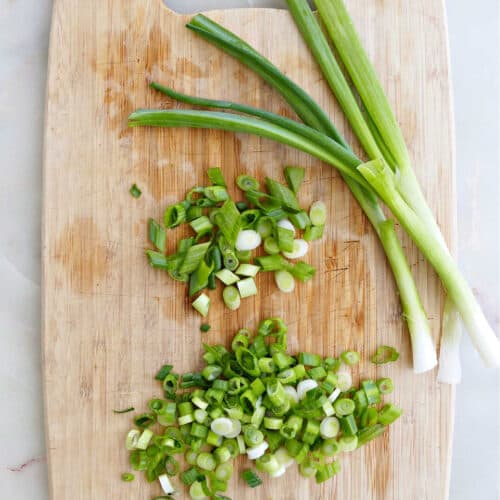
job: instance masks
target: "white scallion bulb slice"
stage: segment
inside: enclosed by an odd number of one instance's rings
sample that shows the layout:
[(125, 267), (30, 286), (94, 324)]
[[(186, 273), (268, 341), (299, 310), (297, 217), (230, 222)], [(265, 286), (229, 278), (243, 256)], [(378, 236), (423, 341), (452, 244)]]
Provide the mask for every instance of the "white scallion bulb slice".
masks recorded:
[(323, 419), (320, 424), (320, 433), (323, 439), (327, 439), (335, 437), (339, 433), (340, 427), (339, 421), (336, 417), (330, 416)]
[(278, 470), (271, 474), (268, 475), (273, 478), (277, 478), (281, 476), (286, 472), (286, 468), (285, 466), (281, 466)]
[(259, 233), (255, 231), (250, 229), (251, 230), (241, 230), (238, 234), (235, 246), (238, 251), (250, 251), (256, 249), (262, 243), (262, 239)]
[(172, 485), (169, 478), (166, 474), (161, 474), (158, 478), (162, 489), (164, 493), (168, 495), (174, 493), (175, 489)]
[(343, 371), (339, 371), (337, 374), (337, 388), (344, 392), (351, 388), (352, 384), (352, 377), (350, 373), (351, 372)]
[(283, 227), (281, 228), (287, 229), (293, 232), (295, 237), (295, 235), (296, 231), (294, 226), (289, 219), (281, 219), (277, 224), (278, 227)]
[(289, 259), (296, 259), (304, 257), (307, 254), (309, 247), (308, 243), (302, 239), (295, 239), (293, 243), (293, 250), (290, 252), (282, 252), (285, 257)]
[(228, 432), (224, 435), (224, 437), (229, 438), (235, 438), (240, 434), (242, 426), (240, 421), (236, 419), (231, 419), (231, 420), (233, 427), (232, 431)]
[(254, 447), (250, 448), (247, 449), (247, 455), (249, 459), (254, 460), (262, 456), (265, 452), (269, 446), (267, 442), (263, 440), (260, 444)]
[(302, 381), (297, 385), (297, 392), (299, 399), (300, 400), (301, 400), (305, 397), (307, 392), (319, 386), (316, 380), (312, 379), (306, 379)]
[(280, 466), (285, 466), (283, 467), (287, 468), (290, 466), (295, 462), (293, 458), (289, 454), (286, 448), (282, 446), (282, 447), (278, 448), (274, 454)]
[(220, 436), (224, 436), (228, 433), (231, 433), (233, 430), (233, 423), (231, 419), (223, 417), (221, 417), (213, 420), (211, 424), (211, 430), (216, 434)]
[(342, 391), (338, 388), (336, 388), (328, 397), (328, 401), (331, 403), (335, 402), (335, 401), (339, 396), (341, 392)]
[(293, 276), (289, 271), (283, 270), (279, 270), (274, 273), (275, 281), (276, 285), (282, 292), (289, 293), (293, 292), (295, 288), (295, 280)]
[(285, 384), (284, 389), (287, 395), (294, 403), (298, 403), (299, 402), (299, 398), (296, 390), (295, 387), (294, 387), (290, 385), (286, 385)]

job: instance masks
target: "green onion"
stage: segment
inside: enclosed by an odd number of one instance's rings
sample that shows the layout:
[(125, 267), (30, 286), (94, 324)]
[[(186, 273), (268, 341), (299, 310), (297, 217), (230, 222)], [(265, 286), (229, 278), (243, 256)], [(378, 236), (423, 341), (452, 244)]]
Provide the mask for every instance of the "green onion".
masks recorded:
[(189, 486), (191, 485), (196, 481), (197, 481), (200, 476), (200, 471), (196, 467), (192, 466), (180, 475), (182, 483)]
[(247, 469), (242, 472), (242, 477), (245, 481), (249, 487), (254, 488), (261, 485), (262, 481), (259, 476), (255, 474), (252, 470), (248, 469)]
[(130, 482), (134, 480), (135, 478), (134, 474), (130, 473), (122, 473), (121, 477), (122, 481), (126, 482)]
[(286, 181), (290, 189), (296, 194), (298, 191), (303, 180), (305, 173), (305, 169), (301, 167), (293, 167), (289, 166), (284, 168), (284, 173)]
[(320, 366), (322, 362), (322, 360), (321, 356), (314, 354), (302, 352), (299, 355), (298, 359), (301, 364), (308, 366), (317, 367), (315, 366)]
[(241, 229), (249, 229), (254, 228), (261, 215), (261, 211), (257, 209), (247, 209), (241, 213), (240, 220)]
[(240, 307), (241, 301), (240, 293), (236, 287), (232, 286), (226, 286), (223, 291), (223, 299), (225, 306), (231, 310), (235, 310)]
[(293, 292), (295, 288), (295, 281), (293, 275), (289, 271), (283, 270), (278, 270), (280, 271), (275, 271), (274, 276), (275, 282), (280, 291), (287, 293)]
[(402, 410), (391, 404), (387, 404), (379, 411), (378, 418), (378, 422), (383, 425), (388, 425), (395, 421), (395, 420), (401, 416)]
[(166, 244), (166, 233), (164, 229), (153, 219), (149, 219), (148, 225), (149, 231), (148, 229), (149, 239), (154, 246), (161, 252), (165, 252)]
[(227, 269), (222, 269), (216, 273), (216, 277), (226, 285), (231, 285), (235, 283), (239, 280), (238, 276)]
[(369, 405), (374, 404), (378, 404), (380, 401), (380, 392), (377, 386), (373, 380), (364, 380), (361, 384), (366, 396)]
[(207, 216), (202, 216), (198, 218), (193, 220), (189, 224), (196, 233), (201, 236), (212, 231), (214, 227), (210, 220)]
[(208, 315), (208, 311), (210, 306), (210, 298), (205, 294), (201, 294), (194, 302), (193, 300), (192, 306), (195, 310), (199, 312), (202, 316), (206, 317)]
[(244, 251), (253, 250), (260, 246), (262, 239), (259, 233), (254, 230), (250, 229), (240, 230), (236, 240), (235, 246), (238, 251)]
[(310, 241), (317, 240), (322, 238), (324, 233), (324, 226), (309, 226), (305, 229), (304, 236), (304, 240), (306, 241)]
[(278, 242), (275, 237), (269, 236), (264, 241), (264, 251), (268, 254), (272, 255), (277, 254), (279, 254), (280, 250), (278, 243)]
[(200, 331), (204, 332), (205, 333), (209, 331), (211, 327), (208, 323), (204, 323), (200, 325)]
[(187, 251), (183, 261), (178, 271), (182, 274), (187, 274), (191, 273), (196, 270), (202, 260), (207, 252), (211, 242), (207, 242), (190, 246)]
[(393, 392), (393, 388), (394, 388), (392, 380), (389, 378), (383, 378), (377, 381), (377, 386), (381, 394), (388, 394)]
[(207, 170), (207, 174), (210, 181), (213, 185), (218, 186), (227, 187), (223, 176), (221, 168), (217, 167), (212, 167)]
[(248, 278), (242, 279), (236, 283), (237, 288), (242, 299), (257, 294), (257, 290), (255, 282), (253, 278), (249, 277)]
[(250, 176), (246, 175), (241, 175), (236, 178), (236, 183), (241, 190), (246, 191), (255, 191), (259, 189), (259, 185), (258, 181), (254, 178)]
[(308, 243), (302, 239), (294, 239), (293, 244), (292, 251), (290, 252), (284, 251), (283, 254), (286, 258), (291, 259), (297, 259), (305, 256), (308, 251), (309, 247)]
[(175, 205), (169, 206), (166, 210), (164, 214), (164, 221), (165, 227), (169, 228), (173, 228), (178, 226), (186, 220), (186, 210), (185, 206), (181, 203)]
[(197, 465), (200, 469), (212, 471), (214, 470), (217, 464), (215, 459), (211, 454), (206, 452), (203, 452), (198, 455), (197, 460)]
[(378, 347), (376, 353), (371, 357), (371, 362), (375, 364), (384, 364), (392, 362), (397, 361), (399, 357), (399, 353), (394, 347), (390, 346), (383, 345)]
[(266, 472), (271, 475), (279, 470), (280, 466), (274, 454), (266, 454), (256, 459), (256, 467), (258, 471)]
[(266, 182), (266, 186), (271, 196), (278, 200), (283, 207), (287, 210), (295, 212), (299, 212), (301, 209), (298, 201), (294, 192), (289, 188), (285, 186), (270, 178), (266, 177), (265, 182)]
[(135, 410), (135, 408), (134, 407), (130, 407), (122, 410), (118, 410), (114, 409), (112, 411), (117, 414), (121, 414), (130, 412)]
[(370, 427), (378, 423), (378, 418), (379, 414), (378, 410), (374, 407), (366, 407), (362, 412), (359, 421), (361, 428)]
[(254, 265), (250, 264), (240, 264), (240, 265), (236, 271), (236, 274), (242, 276), (251, 277), (255, 277), (259, 270), (259, 266)]
[(326, 213), (327, 211), (325, 203), (321, 201), (316, 201), (311, 205), (309, 213), (309, 217), (311, 222), (314, 226), (324, 226), (326, 221)]
[(311, 222), (309, 218), (309, 217), (305, 211), (299, 211), (301, 212), (293, 213), (289, 214), (289, 219), (293, 226), (299, 229), (304, 230), (310, 227)]
[(131, 187), (129, 191), (131, 195), (135, 198), (139, 198), (141, 196), (142, 192), (136, 184), (134, 183)]
[(358, 352), (354, 351), (345, 351), (341, 354), (341, 358), (344, 363), (349, 366), (352, 366), (356, 364), (360, 361), (360, 356)]
[(292, 231), (283, 227), (278, 226), (276, 231), (277, 235), (277, 239), (279, 250), (283, 252), (293, 252), (294, 235), (294, 231)]
[(224, 236), (230, 246), (234, 247), (239, 231), (240, 214), (233, 201), (229, 199), (227, 199), (215, 215), (215, 221), (219, 228), (219, 229)]
[(368, 427), (359, 431), (357, 441), (357, 448), (365, 444), (371, 440), (376, 438), (383, 434), (386, 431), (387, 427), (380, 424), (378, 424), (371, 427)]
[(301, 281), (307, 281), (313, 278), (317, 270), (313, 266), (301, 261), (300, 261), (295, 264), (290, 266), (288, 264), (287, 269), (293, 276)]
[(340, 424), (338, 419), (334, 416), (330, 416), (323, 419), (320, 424), (320, 433), (323, 439), (328, 439), (336, 437), (339, 432), (340, 428)]
[(205, 197), (214, 202), (217, 203), (224, 201), (226, 201), (229, 197), (227, 190), (221, 186), (210, 186), (204, 188), (204, 193)]
[(331, 478), (337, 474), (340, 470), (340, 464), (337, 462), (332, 462), (327, 464), (322, 465), (317, 469), (315, 477), (316, 479), (316, 483), (320, 484), (321, 483)]

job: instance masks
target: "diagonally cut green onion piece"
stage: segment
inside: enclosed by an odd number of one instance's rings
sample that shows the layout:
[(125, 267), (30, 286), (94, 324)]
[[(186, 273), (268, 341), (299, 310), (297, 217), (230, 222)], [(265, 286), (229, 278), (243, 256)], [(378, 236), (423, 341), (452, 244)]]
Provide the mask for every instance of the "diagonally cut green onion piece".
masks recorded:
[(190, 297), (194, 295), (207, 287), (209, 282), (209, 278), (213, 270), (213, 264), (208, 265), (203, 258), (199, 264), (195, 271), (190, 275), (189, 282), (189, 295)]
[(286, 166), (284, 170), (284, 175), (287, 183), (290, 189), (296, 194), (298, 191), (303, 180), (305, 173), (305, 169), (301, 167)]
[(216, 203), (220, 202), (225, 201), (229, 198), (229, 194), (225, 188), (221, 186), (209, 186), (204, 188), (204, 193), (205, 197), (212, 201)]
[(168, 264), (167, 257), (162, 253), (151, 250), (146, 250), (146, 254), (148, 258), (149, 263), (153, 268), (157, 268), (161, 269), (168, 270)]
[(241, 298), (245, 298), (257, 294), (257, 288), (254, 280), (252, 277), (248, 277), (237, 282), (236, 285), (240, 294)]
[(237, 282), (240, 278), (235, 274), (227, 269), (222, 269), (216, 273), (216, 277), (226, 285), (231, 285)]
[(249, 469), (247, 469), (242, 472), (242, 477), (245, 481), (249, 487), (254, 488), (261, 485), (262, 481), (259, 476)]
[(163, 227), (160, 226), (155, 220), (151, 218), (148, 222), (148, 231), (149, 239), (154, 246), (160, 251), (164, 253), (166, 246), (166, 233)]
[(169, 228), (173, 228), (178, 226), (186, 220), (186, 207), (181, 203), (179, 203), (168, 207), (164, 214), (164, 221), (165, 227)]
[(204, 257), (210, 245), (210, 241), (205, 243), (203, 243), (191, 246), (187, 251), (184, 259), (179, 269), (179, 273), (183, 274), (187, 274), (191, 273), (196, 270), (201, 261)]
[(202, 216), (198, 218), (193, 220), (189, 224), (194, 231), (199, 235), (203, 235), (212, 231), (214, 227), (210, 220), (207, 216)]
[(208, 314), (209, 309), (210, 305), (210, 299), (206, 294), (202, 294), (192, 303), (192, 307), (196, 310), (205, 318)]
[(240, 265), (236, 271), (236, 274), (242, 276), (251, 277), (255, 277), (258, 272), (260, 269), (260, 267), (252, 264), (240, 264)]
[(311, 222), (314, 226), (324, 226), (326, 222), (326, 217), (327, 209), (325, 203), (321, 201), (316, 201), (311, 205), (309, 213), (309, 217)]
[(224, 236), (228, 244), (232, 247), (234, 247), (239, 230), (240, 213), (232, 200), (228, 199), (217, 212), (215, 216), (215, 220), (221, 232)]
[[(207, 170), (207, 174), (210, 181), (214, 186), (221, 186), (225, 188), (227, 187), (226, 184), (221, 168), (217, 167), (212, 167)], [(153, 88), (155, 88), (155, 83), (153, 82), (149, 85)]]
[(270, 194), (276, 199), (280, 201), (285, 209), (295, 212), (299, 212), (301, 209), (299, 203), (295, 194), (291, 189), (284, 185), (266, 176), (265, 183), (266, 181), (266, 186)]

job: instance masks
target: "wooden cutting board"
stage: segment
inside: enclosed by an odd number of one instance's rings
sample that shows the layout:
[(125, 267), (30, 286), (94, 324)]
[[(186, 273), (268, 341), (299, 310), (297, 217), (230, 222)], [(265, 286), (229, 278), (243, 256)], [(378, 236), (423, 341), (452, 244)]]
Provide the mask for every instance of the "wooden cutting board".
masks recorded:
[[(390, 400), (404, 408), (405, 414), (381, 439), (342, 459), (342, 472), (332, 481), (320, 486), (291, 472), (250, 492), (236, 474), (228, 493), (233, 498), (398, 500), (446, 499), (448, 489), (453, 421), (453, 389), (436, 384), (436, 372), (418, 376), (412, 374), (410, 347), (393, 280), (373, 230), (336, 171), (306, 155), (259, 138), (214, 131), (127, 129), (126, 116), (137, 107), (172, 107), (173, 103), (147, 88), (148, 77), (187, 93), (241, 101), (294, 117), (292, 112), (276, 93), (245, 68), (183, 27), (189, 17), (172, 13), (158, 0), (56, 0), (54, 4), (49, 65), (45, 145), (43, 231), (43, 356), (47, 433), (52, 499), (59, 500), (150, 499), (161, 490), (141, 479), (129, 484), (120, 482), (120, 473), (129, 470), (123, 438), (131, 425), (131, 415), (115, 415), (111, 409), (133, 406), (140, 411), (151, 397), (162, 395), (152, 375), (166, 361), (182, 372), (200, 368), (201, 343), (227, 342), (238, 327), (252, 327), (269, 315), (284, 317), (289, 326), (291, 349), (338, 356), (345, 348), (357, 349), (366, 360), (380, 343), (395, 345), (402, 353), (399, 363), (378, 368), (366, 361), (354, 369), (354, 378), (392, 376), (397, 387)], [(316, 278), (290, 295), (279, 293), (269, 275), (258, 275), (259, 296), (246, 300), (236, 313), (222, 307), (219, 290), (213, 293), (209, 333), (199, 333), (200, 318), (191, 310), (183, 287), (148, 266), (144, 255), (147, 217), (159, 218), (167, 205), (182, 198), (190, 187), (207, 181), (204, 171), (211, 166), (221, 166), (231, 187), (236, 175), (245, 172), (260, 178), (267, 174), (282, 180), (282, 167), (288, 163), (308, 167), (300, 198), (304, 205), (319, 199), (329, 204), (329, 219), (324, 240), (313, 244), (308, 260), (319, 268)], [(442, 0), (351, 0), (347, 3), (399, 118), (420, 179), (447, 240), (454, 246), (455, 212), (453, 138), (446, 25)], [(250, 9), (210, 12), (209, 16), (245, 38), (319, 101), (350, 140), (352, 136), (287, 11)], [(444, 297), (437, 278), (405, 235), (402, 239), (437, 340)], [(137, 201), (128, 194), (131, 185), (136, 182), (144, 194)]]

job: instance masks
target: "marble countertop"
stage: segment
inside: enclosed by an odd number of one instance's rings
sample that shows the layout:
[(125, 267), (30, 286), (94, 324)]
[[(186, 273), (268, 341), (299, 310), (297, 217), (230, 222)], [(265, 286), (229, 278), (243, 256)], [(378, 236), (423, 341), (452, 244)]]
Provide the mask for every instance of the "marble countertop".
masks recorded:
[[(45, 500), (49, 498), (46, 473), (40, 357), (40, 232), (43, 113), (51, 0), (0, 0), (0, 109), (3, 116), (0, 125), (1, 176), (0, 187), (0, 408), (0, 498), (22, 500)], [(469, 0), (447, 0), (456, 119), (459, 252), (460, 265), (470, 282), (495, 330), (500, 331), (499, 200), (500, 189), (499, 128), (498, 0), (479, 0), (471, 10)], [(500, 498), (500, 416), (499, 411), (500, 373), (485, 369), (466, 338), (462, 347), (463, 381), (457, 390), (457, 395), (450, 499), (455, 500), (492, 500)], [(284, 6), (283, 0), (166, 0), (169, 7), (182, 12), (241, 6)]]

